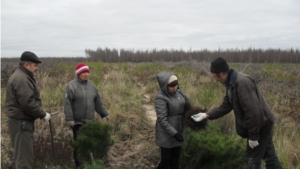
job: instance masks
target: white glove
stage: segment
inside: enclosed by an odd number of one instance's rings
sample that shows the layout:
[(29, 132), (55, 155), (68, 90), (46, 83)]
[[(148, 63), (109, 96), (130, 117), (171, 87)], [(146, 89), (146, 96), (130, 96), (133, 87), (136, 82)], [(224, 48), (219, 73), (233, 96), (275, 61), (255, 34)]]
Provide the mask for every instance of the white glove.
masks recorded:
[(207, 118), (207, 114), (202, 112), (199, 113), (191, 116), (191, 117), (195, 122), (199, 122), (202, 121), (202, 120)]
[(105, 117), (108, 122), (109, 119), (109, 115), (108, 115)]
[(258, 141), (249, 140), (248, 143), (249, 141), (249, 146), (253, 149), (255, 147), (259, 145)]
[(46, 112), (46, 116), (42, 119), (45, 121), (49, 121), (51, 119), (51, 115), (50, 114)]
[(71, 127), (73, 127), (75, 124), (75, 122), (73, 121), (67, 121), (67, 124)]

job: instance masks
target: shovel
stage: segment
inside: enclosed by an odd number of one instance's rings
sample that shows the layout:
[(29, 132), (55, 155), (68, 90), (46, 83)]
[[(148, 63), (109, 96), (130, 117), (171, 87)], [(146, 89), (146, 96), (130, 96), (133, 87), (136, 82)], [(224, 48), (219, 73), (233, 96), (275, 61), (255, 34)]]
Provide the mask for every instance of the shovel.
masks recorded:
[[(52, 150), (54, 162), (54, 165), (56, 165), (56, 159), (54, 145), (53, 134), (52, 127), (52, 123), (50, 118), (49, 123), (50, 128), (51, 140)], [(52, 119), (52, 116), (56, 115), (59, 113), (58, 112), (50, 114), (51, 116)]]

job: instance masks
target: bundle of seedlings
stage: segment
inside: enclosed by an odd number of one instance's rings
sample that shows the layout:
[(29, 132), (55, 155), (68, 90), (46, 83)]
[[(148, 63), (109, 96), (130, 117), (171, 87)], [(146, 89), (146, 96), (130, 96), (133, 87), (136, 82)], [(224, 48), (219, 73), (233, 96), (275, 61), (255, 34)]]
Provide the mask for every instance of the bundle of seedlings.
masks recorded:
[(205, 119), (199, 122), (195, 122), (191, 117), (193, 115), (197, 114), (201, 112), (206, 112), (207, 110), (202, 108), (198, 106), (194, 106), (190, 108), (185, 114), (185, 122), (184, 120), (185, 125), (195, 131), (199, 131), (203, 130), (207, 127), (208, 123), (208, 119)]

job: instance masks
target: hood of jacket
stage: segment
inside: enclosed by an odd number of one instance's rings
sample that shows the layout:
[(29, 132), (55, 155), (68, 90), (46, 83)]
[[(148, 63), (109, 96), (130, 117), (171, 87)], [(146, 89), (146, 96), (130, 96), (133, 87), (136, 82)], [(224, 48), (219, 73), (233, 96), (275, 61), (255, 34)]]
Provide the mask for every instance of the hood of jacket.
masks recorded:
[(157, 79), (158, 83), (162, 92), (167, 95), (171, 95), (168, 92), (168, 87), (167, 87), (169, 79), (173, 74), (174, 76), (174, 74), (167, 72), (160, 72), (159, 74), (158, 72)]

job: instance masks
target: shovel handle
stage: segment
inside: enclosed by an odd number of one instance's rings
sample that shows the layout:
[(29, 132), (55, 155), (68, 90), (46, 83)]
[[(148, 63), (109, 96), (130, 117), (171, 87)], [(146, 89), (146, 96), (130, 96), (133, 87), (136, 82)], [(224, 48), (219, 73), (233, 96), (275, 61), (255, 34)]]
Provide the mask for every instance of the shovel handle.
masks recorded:
[(56, 159), (54, 145), (53, 133), (52, 128), (52, 123), (50, 118), (49, 122), (50, 130), (51, 140), (52, 150), (54, 162), (55, 166), (56, 164)]
[(49, 115), (53, 116), (58, 114), (60, 112), (54, 112), (56, 113), (52, 113)]

